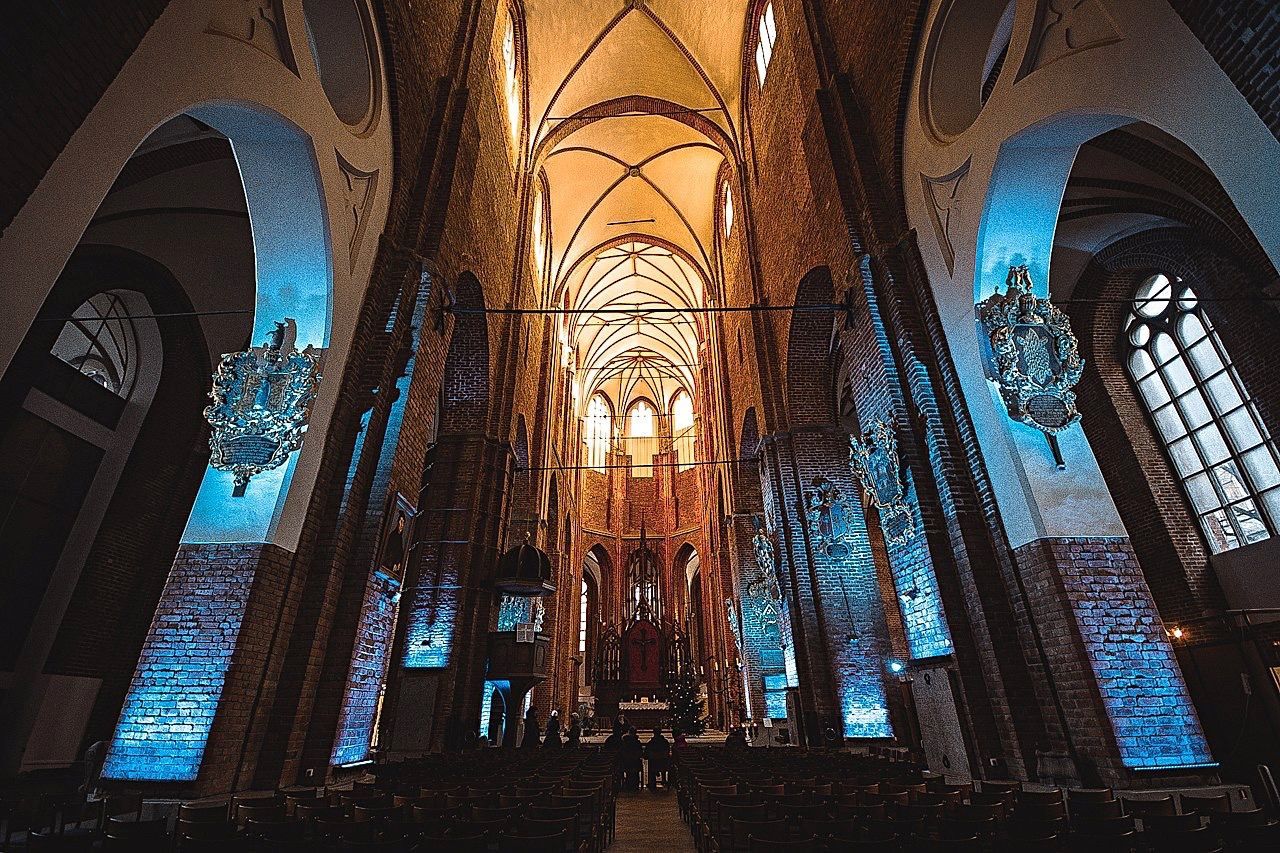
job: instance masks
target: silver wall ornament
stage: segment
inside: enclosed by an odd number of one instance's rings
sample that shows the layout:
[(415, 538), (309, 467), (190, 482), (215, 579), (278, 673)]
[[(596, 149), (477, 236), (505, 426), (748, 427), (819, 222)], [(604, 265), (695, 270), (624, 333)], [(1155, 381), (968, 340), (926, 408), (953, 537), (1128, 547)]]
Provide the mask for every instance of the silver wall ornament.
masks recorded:
[(740, 626), (737, 608), (732, 598), (724, 598), (724, 604), (727, 618), (730, 629), (735, 641), (736, 647), (739, 653), (743, 653), (744, 647)]
[(1084, 361), (1079, 354), (1077, 341), (1066, 315), (1048, 300), (1036, 297), (1027, 265), (1010, 267), (1005, 294), (996, 293), (976, 306), (979, 320), (987, 337), (990, 378), (997, 382), (1010, 416), (1015, 420), (1034, 427), (1053, 437), (1080, 420), (1073, 389), (1082, 376)]
[(839, 559), (849, 556), (851, 549), (847, 543), (852, 533), (848, 521), (842, 493), (827, 477), (819, 476), (812, 481), (815, 491), (809, 494), (807, 500), (808, 524), (819, 550), (830, 557)]
[(308, 345), (301, 353), (295, 347), (297, 328), (294, 319), (286, 318), (284, 322), (277, 322), (267, 341), (260, 346), (223, 356), (213, 377), (212, 404), (206, 408), (204, 414), (212, 429), (210, 466), (234, 473), (234, 496), (242, 496), (251, 477), (283, 465), (291, 453), (301, 447), (310, 411), (320, 379), (318, 364), (321, 352)]
[(916, 536), (915, 513), (907, 498), (907, 491), (902, 474), (896, 436), (892, 426), (882, 420), (876, 422), (871, 432), (850, 438), (850, 467), (879, 513), (882, 531), (889, 546), (904, 545)]
[(755, 578), (747, 584), (747, 593), (754, 598), (767, 598), (774, 601), (780, 601), (782, 596), (774, 546), (763, 519), (757, 516), (752, 518), (755, 531), (752, 541), (757, 571)]

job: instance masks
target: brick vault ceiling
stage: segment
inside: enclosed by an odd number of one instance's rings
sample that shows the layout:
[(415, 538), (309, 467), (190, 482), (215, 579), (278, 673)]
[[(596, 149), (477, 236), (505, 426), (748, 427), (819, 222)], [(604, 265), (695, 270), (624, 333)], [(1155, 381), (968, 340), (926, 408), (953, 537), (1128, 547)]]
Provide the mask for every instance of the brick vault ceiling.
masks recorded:
[[(557, 302), (579, 308), (702, 307), (710, 274), (718, 176), (726, 159), (736, 159), (748, 0), (710, 3), (699, 0), (525, 0), (530, 128), (535, 161), (547, 181), (551, 252), (548, 260)], [(637, 396), (649, 396), (664, 408), (678, 387), (692, 388), (703, 324), (691, 315), (653, 314), (630, 319), (609, 313), (567, 318), (563, 338), (579, 366), (579, 402), (584, 409), (591, 392), (603, 389), (620, 408)]]

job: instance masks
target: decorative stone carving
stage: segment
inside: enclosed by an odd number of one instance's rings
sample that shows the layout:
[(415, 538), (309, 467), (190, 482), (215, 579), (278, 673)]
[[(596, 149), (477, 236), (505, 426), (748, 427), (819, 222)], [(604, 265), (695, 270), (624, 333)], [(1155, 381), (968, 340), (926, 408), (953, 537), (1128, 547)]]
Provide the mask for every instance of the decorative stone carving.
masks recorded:
[(293, 75), (299, 73), (288, 35), (281, 0), (221, 0), (219, 7), (212, 15), (205, 32), (238, 41), (283, 64)]
[(739, 654), (743, 653), (744, 647), (740, 627), (737, 609), (735, 604), (732, 598), (725, 598), (724, 602), (727, 620)]
[(235, 496), (242, 496), (251, 477), (284, 464), (289, 454), (301, 447), (311, 406), (321, 377), (318, 368), (320, 352), (309, 345), (301, 353), (294, 347), (298, 330), (294, 319), (279, 322), (264, 345), (224, 355), (213, 377), (212, 404), (203, 412), (212, 429), (210, 466), (235, 473)]
[(930, 205), (930, 215), (939, 247), (947, 266), (949, 273), (954, 273), (955, 251), (951, 236), (951, 231), (954, 219), (959, 216), (963, 201), (963, 192), (973, 158), (969, 158), (960, 166), (949, 174), (939, 177), (933, 177), (920, 173), (924, 194)]
[(374, 200), (378, 183), (379, 174), (377, 170), (369, 172), (363, 171), (351, 164), (335, 148), (335, 156), (343, 176), (344, 205), (350, 216), (349, 260), (351, 272), (355, 269), (367, 219), (367, 214)]
[(748, 594), (757, 599), (767, 598), (774, 601), (780, 601), (782, 596), (780, 581), (777, 568), (775, 548), (762, 518), (753, 516), (752, 522), (756, 531), (752, 540), (758, 575), (746, 585)]
[(817, 548), (827, 556), (838, 559), (846, 557), (852, 552), (848, 542), (852, 533), (848, 521), (843, 496), (839, 489), (827, 477), (819, 476), (812, 481), (815, 491), (809, 494), (807, 499), (808, 523)]
[(896, 436), (892, 426), (882, 420), (876, 422), (871, 432), (850, 438), (850, 464), (854, 474), (878, 511), (886, 542), (891, 546), (905, 544), (916, 536), (913, 507), (909, 503), (898, 453)]
[(1122, 41), (1124, 37), (1117, 23), (1101, 0), (1043, 0), (1037, 19), (1038, 33), (1022, 67), (1019, 79), (1054, 62), (1076, 54)]
[(1077, 341), (1066, 315), (1048, 300), (1035, 296), (1028, 268), (1023, 265), (1010, 268), (1004, 295), (997, 292), (977, 306), (978, 318), (987, 337), (990, 378), (997, 382), (1010, 415), (1014, 420), (1034, 427), (1052, 436), (1063, 431), (1080, 420), (1073, 389), (1083, 373), (1084, 361), (1079, 354)]

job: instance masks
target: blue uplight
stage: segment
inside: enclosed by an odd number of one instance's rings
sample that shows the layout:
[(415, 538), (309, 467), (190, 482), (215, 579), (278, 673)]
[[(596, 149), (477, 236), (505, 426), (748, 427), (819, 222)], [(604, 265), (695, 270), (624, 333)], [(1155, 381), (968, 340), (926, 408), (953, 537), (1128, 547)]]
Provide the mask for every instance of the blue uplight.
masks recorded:
[(451, 659), (451, 649), (458, 604), (458, 590), (417, 587), (408, 594), (407, 607), (403, 605), (406, 622), (405, 646), (403, 656), (403, 666), (408, 669), (441, 668), (449, 666)]
[[(184, 546), (175, 562), (145, 643), (104, 764), (103, 777), (110, 779), (158, 781), (190, 781), (196, 779), (248, 601), (257, 563), (251, 560), (204, 561), (198, 549)], [(192, 590), (208, 590), (206, 594), (192, 594)]]
[(341, 712), (331, 760), (333, 764), (349, 764), (367, 759), (377, 711), (378, 701), (384, 678), (400, 582), (378, 571), (367, 586), (356, 643), (350, 667), (346, 694)]

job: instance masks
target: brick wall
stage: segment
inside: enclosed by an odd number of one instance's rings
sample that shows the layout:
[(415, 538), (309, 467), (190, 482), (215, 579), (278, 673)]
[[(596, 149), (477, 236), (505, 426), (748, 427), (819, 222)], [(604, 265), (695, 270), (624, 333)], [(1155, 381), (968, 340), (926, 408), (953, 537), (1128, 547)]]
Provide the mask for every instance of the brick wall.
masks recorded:
[[(1030, 594), (1031, 607), (1040, 630), (1049, 666), (1054, 669), (1057, 697), (1071, 721), (1069, 740), (1083, 779), (1097, 778), (1107, 785), (1134, 784), (1134, 770), (1185, 772), (1185, 768), (1213, 762), (1180, 670), (1128, 539), (1055, 538), (1035, 541), (1016, 550)], [(1078, 669), (1081, 657), (1088, 661), (1088, 671)]]
[(1274, 134), (1280, 137), (1280, 8), (1267, 0), (1170, 0), (1171, 4)]

